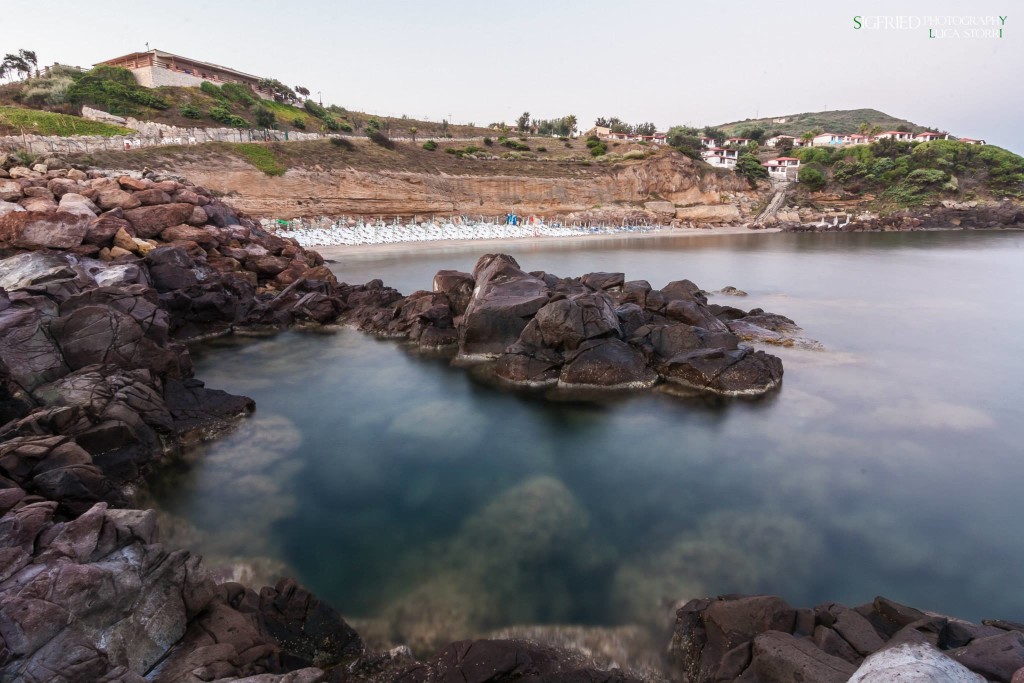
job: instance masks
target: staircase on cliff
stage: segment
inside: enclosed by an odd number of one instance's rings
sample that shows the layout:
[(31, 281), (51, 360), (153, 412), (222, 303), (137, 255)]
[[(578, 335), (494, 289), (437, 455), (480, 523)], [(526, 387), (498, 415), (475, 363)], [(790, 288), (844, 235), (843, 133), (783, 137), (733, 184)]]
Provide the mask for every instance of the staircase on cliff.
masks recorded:
[(773, 180), (772, 182), (774, 193), (766, 208), (754, 219), (752, 226), (758, 226), (763, 225), (769, 218), (773, 218), (785, 203), (788, 192), (791, 185), (791, 181), (785, 180)]

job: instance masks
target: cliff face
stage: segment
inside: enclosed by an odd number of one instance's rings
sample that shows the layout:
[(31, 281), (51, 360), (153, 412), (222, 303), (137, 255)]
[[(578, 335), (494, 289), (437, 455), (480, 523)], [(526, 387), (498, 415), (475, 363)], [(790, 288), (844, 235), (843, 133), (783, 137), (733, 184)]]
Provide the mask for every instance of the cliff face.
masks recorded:
[(231, 205), (253, 215), (289, 218), (308, 216), (354, 214), (386, 216), (424, 214), (498, 215), (513, 210), (522, 214), (555, 215), (614, 207), (625, 212), (643, 208), (643, 202), (660, 199), (679, 205), (732, 203), (740, 195), (754, 195), (745, 181), (732, 174), (707, 171), (701, 176), (696, 162), (677, 154), (661, 154), (641, 162), (604, 167), (566, 167), (565, 174), (542, 177), (515, 174), (515, 164), (495, 162), (490, 171), (464, 175), (347, 168), (328, 170), (293, 168), (280, 177), (270, 177), (241, 161), (226, 157), (200, 163), (178, 163), (173, 171), (194, 179), (197, 183), (228, 196)]

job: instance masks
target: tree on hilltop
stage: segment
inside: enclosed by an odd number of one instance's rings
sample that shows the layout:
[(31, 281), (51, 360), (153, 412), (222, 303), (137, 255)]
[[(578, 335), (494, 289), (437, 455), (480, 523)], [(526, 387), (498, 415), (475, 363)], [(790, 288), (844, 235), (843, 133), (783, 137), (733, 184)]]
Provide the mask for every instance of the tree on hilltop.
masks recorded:
[(530, 122), (531, 120), (529, 112), (524, 112), (517, 120), (517, 128), (519, 132), (528, 132), (530, 128)]
[(6, 77), (11, 78), (15, 73), (20, 74), (24, 77), (30, 76), (33, 68), (37, 67), (38, 60), (35, 52), (23, 49), (19, 49), (17, 53), (7, 53), (0, 65), (0, 78)]
[(295, 93), (296, 93), (304, 98), (308, 98), (311, 95), (310, 90), (302, 86), (296, 86), (294, 88)]

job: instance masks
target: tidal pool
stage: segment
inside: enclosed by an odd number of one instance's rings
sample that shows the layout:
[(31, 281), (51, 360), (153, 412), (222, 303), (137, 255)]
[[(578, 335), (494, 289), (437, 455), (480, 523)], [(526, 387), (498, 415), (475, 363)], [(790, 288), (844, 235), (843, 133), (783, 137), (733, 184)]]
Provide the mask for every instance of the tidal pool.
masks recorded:
[[(774, 592), (803, 607), (830, 599), (855, 606), (880, 594), (915, 606), (973, 619), (993, 617), (1024, 621), (1024, 524), (1020, 523), (1024, 485), (1024, 296), (1024, 233), (947, 231), (881, 234), (803, 235), (764, 234), (561, 242), (504, 247), (527, 270), (546, 270), (566, 277), (607, 269), (660, 286), (685, 276), (711, 291), (730, 284), (748, 292), (747, 298), (714, 296), (711, 301), (781, 313), (796, 320), (827, 351), (777, 350), (787, 369), (782, 389), (760, 400), (688, 400), (647, 392), (595, 404), (552, 402), (483, 385), (464, 370), (347, 329), (336, 334), (289, 332), (270, 338), (221, 340), (195, 350), (197, 375), (209, 385), (255, 398), (258, 412), (231, 436), (206, 447), (191, 470), (167, 478), (157, 491), (161, 506), (201, 531), (197, 550), (219, 557), (262, 557), (285, 569), (348, 616), (370, 621), (389, 639), (423, 647), (513, 624), (573, 623), (606, 625), (659, 622), (671, 600), (730, 592)], [(431, 247), (417, 252), (337, 255), (334, 271), (349, 283), (378, 278), (405, 293), (428, 287), (437, 269), (469, 269), (489, 247)]]

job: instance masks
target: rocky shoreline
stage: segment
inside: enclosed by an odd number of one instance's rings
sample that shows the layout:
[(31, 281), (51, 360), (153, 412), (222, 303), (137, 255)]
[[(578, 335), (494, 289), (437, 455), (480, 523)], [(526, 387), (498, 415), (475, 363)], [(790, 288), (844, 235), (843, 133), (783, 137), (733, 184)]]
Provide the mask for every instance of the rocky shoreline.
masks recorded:
[(783, 232), (827, 232), (902, 231), (936, 229), (1024, 229), (1024, 207), (1014, 201), (1006, 200), (996, 203), (988, 203), (975, 201), (961, 202), (946, 200), (935, 206), (901, 210), (884, 215), (860, 209), (856, 205), (835, 207), (824, 213), (818, 209), (805, 208), (780, 211), (777, 216), (765, 221), (764, 226), (780, 228)]
[[(416, 661), (406, 648), (372, 653), (339, 614), (288, 579), (256, 592), (233, 582), (217, 584), (196, 555), (160, 545), (155, 513), (130, 508), (153, 469), (176, 459), (190, 444), (222, 434), (254, 409), (250, 399), (207, 388), (193, 374), (187, 342), (242, 330), (277, 330), (293, 325), (352, 324), (369, 333), (406, 340), (420, 349), (444, 349), (464, 360), (487, 360), (496, 377), (515, 384), (592, 389), (646, 388), (661, 382), (719, 394), (742, 395), (770, 392), (782, 379), (781, 360), (740, 342), (801, 343), (795, 323), (779, 315), (709, 304), (698, 286), (684, 279), (658, 290), (617, 273), (594, 273), (571, 279), (523, 271), (511, 256), (486, 255), (471, 273), (441, 271), (432, 290), (405, 296), (377, 281), (355, 286), (339, 283), (319, 255), (268, 233), (202, 188), (168, 175), (118, 176), (42, 167), (18, 170), (0, 182), (0, 647), (0, 681), (249, 681), (253, 683), (341, 681), (494, 681), (520, 677), (558, 681), (625, 681), (651, 677), (613, 668), (566, 648), (523, 641), (489, 640), (454, 643), (427, 661)], [(836, 625), (843, 613), (800, 611), (799, 629), (774, 602), (771, 617), (726, 631), (725, 646), (708, 634), (719, 620), (719, 601), (690, 603), (678, 612), (671, 672), (684, 680), (783, 681), (805, 654), (818, 625), (834, 630), (861, 658), (868, 652)], [(946, 649), (975, 648), (1000, 635), (980, 627), (930, 644)], [(827, 664), (842, 674), (855, 665), (825, 632), (818, 649), (846, 664)], [(863, 615), (884, 645), (886, 631)], [(785, 630), (796, 645), (774, 643)], [(756, 601), (744, 613), (767, 614)], [(765, 662), (778, 660), (791, 668), (771, 669)]]

